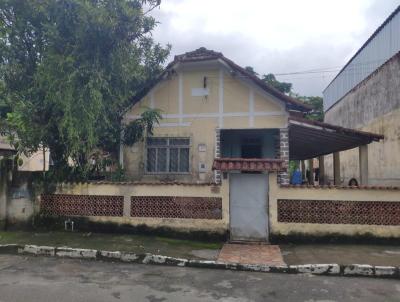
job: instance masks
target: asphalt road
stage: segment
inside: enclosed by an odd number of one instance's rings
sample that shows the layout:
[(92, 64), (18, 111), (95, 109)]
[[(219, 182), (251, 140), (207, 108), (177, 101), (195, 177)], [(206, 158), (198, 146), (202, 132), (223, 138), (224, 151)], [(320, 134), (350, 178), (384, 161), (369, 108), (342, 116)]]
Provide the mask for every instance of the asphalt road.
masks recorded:
[(396, 280), (363, 278), (333, 277), (268, 273), (255, 273), (205, 269), (186, 268), (90, 261), (36, 257), (31, 257), (0, 255), (0, 302), (29, 301), (37, 302), (52, 301), (64, 302), (87, 301), (147, 301), (151, 302), (176, 301), (302, 301), (364, 301), (400, 301), (400, 281)]

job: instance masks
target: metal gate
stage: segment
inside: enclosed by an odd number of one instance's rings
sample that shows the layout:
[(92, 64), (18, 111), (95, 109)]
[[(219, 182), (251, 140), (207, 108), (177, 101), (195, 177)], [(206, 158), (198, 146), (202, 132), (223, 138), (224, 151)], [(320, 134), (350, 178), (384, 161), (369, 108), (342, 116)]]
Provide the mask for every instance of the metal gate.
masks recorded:
[(244, 240), (251, 241), (268, 241), (268, 213), (267, 209), (268, 187), (268, 174), (230, 174), (230, 239), (233, 241), (237, 240), (240, 241)]

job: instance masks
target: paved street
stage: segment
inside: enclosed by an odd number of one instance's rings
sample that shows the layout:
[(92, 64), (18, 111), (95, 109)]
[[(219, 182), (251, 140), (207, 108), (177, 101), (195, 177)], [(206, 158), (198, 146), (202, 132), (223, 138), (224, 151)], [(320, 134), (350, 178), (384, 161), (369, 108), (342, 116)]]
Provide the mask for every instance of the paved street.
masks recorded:
[(38, 257), (31, 257), (0, 255), (0, 301), (12, 302), (17, 301), (56, 301), (60, 302), (69, 301), (147, 301), (151, 302), (172, 301), (326, 301), (400, 301), (400, 281), (394, 280), (335, 277), (320, 277), (305, 275), (297, 275), (237, 272), (218, 270), (186, 268), (130, 264), (98, 262)]

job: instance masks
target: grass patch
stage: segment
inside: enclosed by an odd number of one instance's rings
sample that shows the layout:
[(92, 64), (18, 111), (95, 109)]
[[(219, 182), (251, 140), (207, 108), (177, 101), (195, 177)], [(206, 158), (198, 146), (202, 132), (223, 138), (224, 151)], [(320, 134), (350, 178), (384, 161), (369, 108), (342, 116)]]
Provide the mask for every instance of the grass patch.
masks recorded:
[(223, 244), (224, 243), (218, 242), (209, 242), (199, 241), (187, 240), (177, 239), (162, 237), (156, 237), (158, 241), (164, 242), (171, 245), (181, 245), (183, 244), (193, 249), (221, 249)]
[(192, 253), (193, 250), (205, 249), (210, 250), (216, 250), (222, 248), (222, 243), (175, 239), (157, 236), (150, 236), (127, 234), (88, 233), (55, 231), (53, 232), (26, 232), (18, 231), (12, 232), (9, 231), (5, 232), (0, 232), (0, 244), (7, 244), (14, 243), (23, 245), (27, 244), (55, 246), (66, 246), (76, 248), (84, 248), (114, 251), (122, 251), (138, 253), (147, 253), (160, 254), (168, 256), (191, 258), (196, 258)]

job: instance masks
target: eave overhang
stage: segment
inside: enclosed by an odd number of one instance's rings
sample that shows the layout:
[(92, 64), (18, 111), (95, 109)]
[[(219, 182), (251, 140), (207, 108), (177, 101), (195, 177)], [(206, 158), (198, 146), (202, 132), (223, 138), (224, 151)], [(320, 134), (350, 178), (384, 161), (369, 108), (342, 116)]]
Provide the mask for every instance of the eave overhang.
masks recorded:
[(314, 158), (320, 156), (351, 149), (384, 139), (383, 135), (346, 128), (321, 122), (308, 120), (296, 117), (290, 117), (288, 122), (289, 134), (289, 156), (291, 160), (301, 160)]
[(213, 164), (212, 169), (221, 171), (225, 172), (232, 171), (257, 172), (270, 171), (286, 171), (287, 169), (286, 163), (280, 159), (262, 159), (254, 158), (256, 159), (238, 158), (215, 158)]

